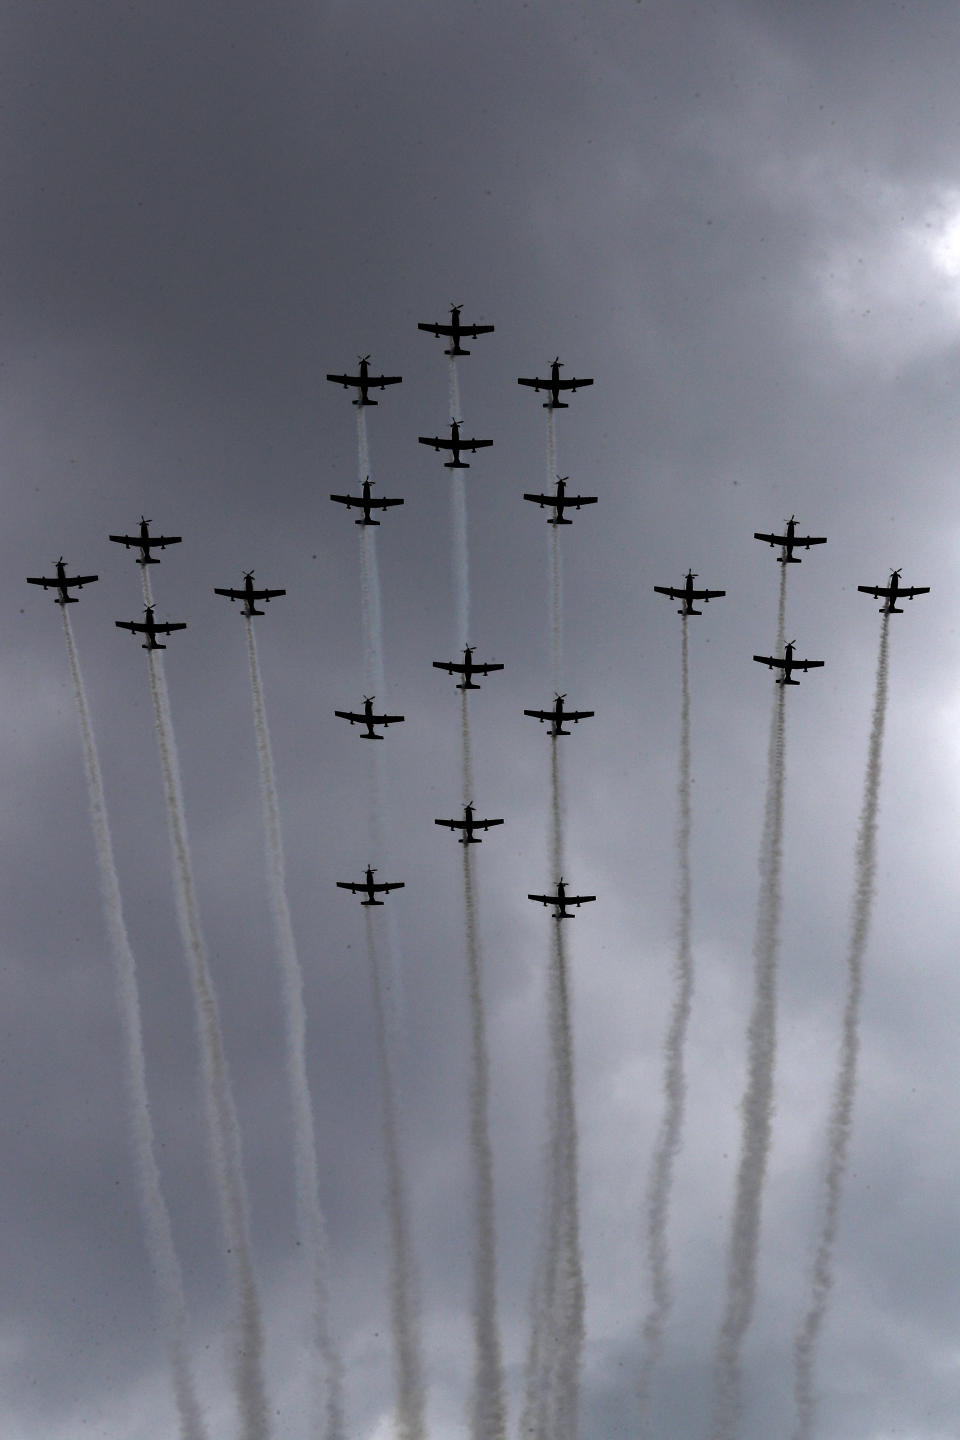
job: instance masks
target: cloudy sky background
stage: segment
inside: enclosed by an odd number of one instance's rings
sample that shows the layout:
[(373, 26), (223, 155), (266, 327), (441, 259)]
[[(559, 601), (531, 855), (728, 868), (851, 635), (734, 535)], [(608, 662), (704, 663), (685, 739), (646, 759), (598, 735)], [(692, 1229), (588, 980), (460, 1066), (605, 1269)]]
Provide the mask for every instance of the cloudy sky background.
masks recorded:
[[(465, 319), (496, 324), (459, 368), (464, 428), (496, 442), (467, 471), (473, 643), (507, 667), (471, 698), (478, 812), (507, 818), (476, 853), (491, 1049), (501, 1320), (516, 1432), (541, 1194), (549, 916), (524, 898), (547, 883), (548, 740), (521, 709), (551, 701), (546, 517), (519, 498), (545, 481), (545, 412), (515, 380), (559, 358), (596, 382), (557, 417), (559, 470), (600, 501), (562, 534), (568, 702), (598, 712), (566, 745), (569, 877), (599, 898), (570, 925), (587, 1317), (581, 1411), (583, 1440), (635, 1433), (641, 1324), (649, 1300), (641, 1246), (645, 1181), (660, 1115), (661, 1053), (672, 996), (680, 621), (652, 585), (679, 583), (687, 568), (729, 595), (692, 623), (695, 1000), (688, 1049), (689, 1107), (669, 1226), (677, 1298), (655, 1387), (656, 1435), (708, 1435), (740, 1124), (771, 676), (749, 658), (773, 646), (778, 566), (751, 535), (789, 517), (830, 540), (789, 573), (787, 635), (826, 666), (787, 695), (787, 790), (775, 1128), (764, 1208), (757, 1313), (744, 1347), (744, 1440), (793, 1425), (792, 1342), (807, 1301), (839, 1024), (856, 833), (880, 620), (858, 583), (885, 583), (891, 567), (934, 591), (891, 622), (891, 685), (855, 1129), (830, 1314), (818, 1360), (818, 1434), (826, 1440), (953, 1436), (960, 1393), (956, 967), (960, 692), (955, 681), (960, 280), (960, 21), (951, 5), (725, 3), (491, 3), (71, 6), (51, 0), (7, 16), (2, 54), (0, 289), (3, 653), (3, 1213), (0, 1420), (4, 1436), (155, 1440), (175, 1427), (125, 1123), (121, 1053), (76, 719), (58, 611), (25, 581), (57, 558), (102, 577), (71, 612), (94, 717), (139, 978), (161, 1172), (187, 1280), (195, 1361), (213, 1440), (236, 1433), (225, 1360), (226, 1280), (199, 1100), (197, 1044), (173, 904), (166, 825), (144, 654), (112, 623), (141, 609), (137, 566), (105, 537), (146, 516), (184, 539), (152, 573), (159, 614), (189, 623), (165, 657), (205, 926), (241, 1122), (277, 1440), (312, 1433), (279, 990), (268, 906), (243, 621), (211, 592), (255, 566), (258, 583), (289, 590), (257, 625), (309, 1018), (309, 1061), (351, 1436), (390, 1436), (393, 1400), (378, 1086), (362, 910), (333, 884), (375, 864), (407, 887), (390, 899), (402, 951), (392, 990), (433, 1436), (463, 1435), (472, 1376), (465, 949), (458, 847), (432, 820), (460, 807), (459, 695), (430, 662), (455, 654), (449, 472), (415, 438), (449, 423), (443, 347), (415, 327), (463, 301)], [(366, 748), (332, 712), (361, 700), (359, 532), (327, 496), (357, 483), (355, 411), (324, 374), (352, 368), (359, 353), (405, 380), (368, 413), (371, 471), (381, 492), (406, 497), (378, 532), (388, 704), (408, 717), (385, 741), (387, 855), (369, 855)]]

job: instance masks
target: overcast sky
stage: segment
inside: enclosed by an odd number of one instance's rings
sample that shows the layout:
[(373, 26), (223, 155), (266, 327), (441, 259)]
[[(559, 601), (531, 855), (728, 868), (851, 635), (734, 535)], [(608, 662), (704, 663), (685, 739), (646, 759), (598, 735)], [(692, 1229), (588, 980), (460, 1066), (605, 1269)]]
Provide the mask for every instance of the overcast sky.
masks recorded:
[[(570, 883), (599, 898), (565, 928), (571, 972), (586, 1318), (580, 1410), (582, 1440), (637, 1434), (641, 1330), (651, 1297), (643, 1247), (645, 1191), (662, 1108), (663, 1045), (673, 999), (681, 622), (654, 584), (679, 584), (688, 568), (727, 596), (690, 624), (694, 1001), (686, 1050), (688, 1104), (667, 1224), (675, 1298), (652, 1391), (656, 1440), (710, 1435), (744, 1089), (772, 675), (750, 659), (775, 645), (778, 553), (751, 538), (797, 514), (800, 530), (829, 537), (788, 574), (787, 638), (824, 665), (788, 693), (774, 1128), (762, 1212), (755, 1313), (742, 1348), (742, 1440), (789, 1434), (794, 1422), (793, 1343), (809, 1299), (843, 998), (857, 834), (881, 619), (857, 584), (885, 584), (892, 568), (933, 591), (892, 618), (876, 891), (866, 963), (854, 1132), (815, 1388), (820, 1440), (934, 1440), (955, 1435), (960, 1382), (960, 1148), (957, 1143), (960, 699), (956, 682), (960, 343), (960, 22), (955, 5), (767, 0), (573, 0), (158, 5), (40, 1), (7, 12), (0, 64), (0, 357), (3, 645), (2, 1275), (0, 1429), (11, 1440), (158, 1440), (177, 1431), (130, 1148), (120, 1035), (74, 699), (59, 612), (27, 574), (100, 573), (71, 614), (97, 738), (138, 979), (160, 1175), (185, 1276), (193, 1361), (211, 1440), (239, 1433), (225, 1346), (230, 1299), (202, 1110), (197, 1035), (176, 917), (164, 798), (144, 653), (112, 622), (141, 614), (139, 568), (107, 533), (134, 529), (142, 513), (182, 540), (151, 573), (160, 617), (189, 623), (164, 656), (204, 926), (240, 1122), (275, 1440), (318, 1434), (307, 1373), (309, 1288), (298, 1255), (290, 1110), (242, 617), (212, 590), (255, 578), (288, 591), (256, 625), (308, 1014), (308, 1059), (328, 1242), (332, 1321), (345, 1361), (347, 1434), (386, 1440), (395, 1433), (387, 1220), (374, 1011), (359, 902), (333, 885), (365, 871), (406, 884), (375, 917), (387, 971), (413, 1247), (420, 1275), (429, 1436), (463, 1437), (473, 1379), (466, 948), (459, 846), (432, 821), (461, 809), (459, 694), (431, 662), (457, 653), (449, 470), (416, 436), (442, 433), (451, 420), (443, 345), (416, 327), (449, 316), (496, 325), (458, 365), (464, 431), (495, 441), (466, 470), (472, 645), (506, 667), (470, 696), (477, 813), (506, 819), (473, 853), (489, 1038), (501, 1328), (513, 1436), (518, 1432), (547, 1138), (549, 913), (525, 897), (548, 886), (549, 740), (522, 709), (551, 702), (547, 515), (520, 498), (546, 484), (546, 412), (516, 376), (543, 374), (553, 356), (594, 383), (556, 417), (557, 465), (575, 491), (599, 497), (562, 533), (565, 685), (570, 705), (597, 711), (564, 745)], [(371, 369), (404, 376), (366, 416), (376, 492), (405, 497), (377, 533), (387, 705), (407, 717), (382, 744), (384, 854), (371, 854), (369, 750), (333, 712), (363, 699), (359, 529), (328, 494), (358, 488), (356, 411), (326, 376), (370, 353)]]

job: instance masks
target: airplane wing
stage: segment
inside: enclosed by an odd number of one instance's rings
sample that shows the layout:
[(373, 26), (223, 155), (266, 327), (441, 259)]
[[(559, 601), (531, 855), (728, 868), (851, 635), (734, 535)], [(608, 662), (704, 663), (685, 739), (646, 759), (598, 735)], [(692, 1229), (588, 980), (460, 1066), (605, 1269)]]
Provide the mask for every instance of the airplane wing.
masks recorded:
[(469, 325), (460, 324), (460, 336), (466, 336), (470, 338), (475, 338), (481, 334), (494, 332), (495, 327), (492, 325), (485, 325), (481, 324)]
[(134, 537), (123, 535), (110, 534), (108, 537), (111, 542), (122, 543), (128, 548), (132, 545), (140, 546), (141, 542), (139, 537)]
[(347, 889), (354, 893), (367, 890), (366, 884), (359, 882), (336, 882), (337, 887)]
[(551, 895), (528, 894), (528, 898), (541, 903), (545, 905), (552, 904), (556, 905), (558, 903), (557, 896)]
[(786, 543), (786, 537), (777, 536), (759, 532), (754, 532), (754, 538), (767, 542), (771, 545), (778, 544), (782, 545)]
[[(459, 828), (465, 828), (465, 824), (464, 820), (442, 819), (437, 818), (434, 823), (437, 825), (443, 826), (452, 830)], [(428, 327), (420, 327), (423, 328), (430, 328)]]
[[(443, 325), (439, 323), (426, 323), (418, 322), (418, 328), (419, 330), (431, 333), (436, 337), (453, 335), (453, 327), (450, 325)], [(467, 333), (465, 327), (461, 327), (461, 333)]]
[[(478, 673), (486, 675), (493, 671), (501, 670), (505, 667), (503, 663), (495, 662), (486, 662), (484, 663), (473, 663), (471, 668), (474, 673)], [(464, 666), (457, 666), (457, 670), (463, 670)]]
[[(375, 883), (372, 887), (373, 892), (388, 892), (400, 888), (404, 888), (405, 882), (384, 882), (380, 883)], [(365, 889), (369, 887), (364, 886)]]
[(595, 711), (564, 711), (561, 719), (579, 721), (580, 719), (594, 717)]
[(542, 387), (549, 386), (550, 381), (541, 379), (534, 377), (532, 378), (518, 377), (518, 383), (522, 385), (529, 386), (538, 390)]
[(146, 632), (146, 625), (137, 622), (129, 621), (118, 621), (114, 622), (117, 627), (127, 629), (132, 632)]
[[(780, 668), (785, 668), (785, 662), (783, 658), (771, 657), (766, 657), (759, 655), (754, 655), (753, 660), (757, 662), (766, 664), (768, 668), (776, 666)], [(794, 668), (798, 666), (798, 662), (794, 661)]]
[(555, 715), (555, 711), (549, 711), (530, 709), (524, 709), (524, 714), (533, 718), (537, 718), (541, 722), (553, 719)]
[(556, 382), (559, 389), (566, 390), (574, 390), (578, 388), (592, 385), (594, 383), (593, 378), (581, 379), (575, 378), (560, 379)]
[(529, 493), (524, 493), (523, 498), (528, 501), (538, 503), (541, 507), (546, 504), (551, 504), (555, 505), (558, 503), (556, 496), (543, 494)]
[(156, 623), (152, 626), (154, 633), (168, 634), (172, 632), (187, 628), (186, 622), (168, 622), (164, 623)]
[(256, 600), (263, 600), (268, 602), (273, 598), (277, 598), (283, 596), (287, 593), (285, 589), (266, 589), (258, 591), (253, 591), (252, 598)]
[(800, 661), (794, 660), (793, 664), (793, 668), (800, 668), (806, 671), (811, 668), (820, 668), (824, 666), (825, 661), (809, 660), (802, 660)]
[[(869, 586), (861, 585), (857, 587), (859, 592), (866, 593), (875, 598), (890, 598), (891, 592), (890, 587)], [(901, 591), (897, 593), (907, 593)]]
[(368, 377), (368, 387), (384, 388), (388, 385), (402, 382), (402, 377), (398, 376), (379, 376), (375, 377)]
[(492, 446), (494, 442), (488, 439), (472, 439), (468, 440), (461, 440), (460, 445), (460, 449), (469, 449), (473, 454), (480, 448)]
[(148, 542), (150, 548), (156, 547), (165, 548), (168, 544), (181, 543), (182, 537), (176, 536), (161, 536), (157, 537), (151, 537)]
[(801, 545), (805, 548), (809, 548), (812, 545), (827, 543), (827, 537), (794, 537), (794, 545)]
[(493, 826), (505, 823), (502, 818), (493, 818), (481, 821), (474, 821), (474, 828), (480, 828), (487, 830)]
[(671, 587), (655, 586), (654, 587), (655, 592), (663, 594), (673, 599), (680, 599), (684, 598), (686, 591), (682, 589), (678, 589)]
[[(902, 588), (898, 589), (898, 597), (904, 597), (912, 598), (913, 596), (925, 593), (929, 593), (931, 587), (912, 587), (908, 588)], [(70, 581), (71, 584), (78, 582)], [(89, 578), (97, 578), (95, 577), (86, 577)]]
[(347, 712), (335, 710), (334, 714), (338, 717), (347, 719), (352, 723), (364, 723), (366, 717), (360, 714), (353, 712)]
[(232, 601), (244, 599), (246, 594), (245, 590), (241, 590), (226, 588), (214, 587), (214, 593), (231, 599)]
[(328, 373), (326, 377), (328, 381), (342, 384), (346, 388), (347, 386), (359, 384), (359, 377), (354, 377), (343, 374), (332, 374)]
[(592, 902), (596, 900), (596, 896), (592, 895), (584, 895), (582, 896), (564, 896), (564, 903), (567, 905), (575, 905), (579, 906), (583, 903)]
[(578, 509), (583, 505), (597, 503), (597, 497), (581, 496), (565, 496), (565, 504), (568, 506), (574, 506)]
[(69, 587), (76, 586), (80, 586), (97, 581), (98, 575), (88, 575), (86, 576), (80, 576), (66, 580), (65, 584)]
[(698, 600), (708, 601), (713, 598), (719, 598), (725, 596), (726, 591), (713, 591), (707, 590), (699, 591), (693, 590), (691, 598)]
[[(430, 437), (418, 436), (419, 442), (433, 446), (434, 450), (445, 449), (453, 449), (452, 440), (441, 437)], [(461, 448), (466, 448), (462, 445)]]
[[(329, 499), (345, 505), (349, 508), (355, 506), (359, 508), (363, 506), (364, 502), (360, 498), (348, 495), (331, 494)], [(371, 504), (375, 503), (371, 500)]]
[(371, 498), (369, 501), (370, 508), (377, 509), (383, 509), (404, 504), (404, 498)]
[(392, 723), (401, 723), (406, 718), (402, 715), (396, 715), (382, 714), (380, 715), (371, 715), (370, 719), (374, 725), (388, 725)]
[[(461, 662), (433, 662), (433, 668), (438, 668), (451, 674), (456, 673), (465, 674), (466, 667)], [(473, 666), (474, 671), (480, 668), (477, 666)]]
[[(50, 586), (56, 587), (59, 583), (56, 579), (52, 579), (40, 577), (27, 577), (27, 583), (39, 585), (46, 589)], [(78, 582), (73, 581), (68, 583), (74, 584)]]

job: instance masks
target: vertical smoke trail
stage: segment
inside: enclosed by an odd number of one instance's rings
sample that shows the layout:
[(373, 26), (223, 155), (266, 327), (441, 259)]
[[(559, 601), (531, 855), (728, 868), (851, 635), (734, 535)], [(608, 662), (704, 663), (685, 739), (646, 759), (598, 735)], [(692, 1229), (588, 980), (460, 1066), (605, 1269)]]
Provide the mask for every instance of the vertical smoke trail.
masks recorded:
[[(177, 912), (193, 993), (200, 1046), (204, 1104), (211, 1143), (213, 1168), (236, 1309), (234, 1374), (243, 1440), (268, 1440), (270, 1432), (263, 1367), (263, 1340), (259, 1300), (252, 1263), (240, 1133), (229, 1080), (216, 999), (199, 918), (189, 848), (178, 762), (164, 674), (157, 651), (150, 650), (147, 657), (166, 800), (171, 847), (173, 855)], [(149, 593), (149, 580), (144, 576), (144, 592)]]
[(559, 692), (564, 685), (563, 642), (563, 622), (562, 555), (559, 538), (559, 526), (551, 524), (549, 541), (550, 549), (550, 607), (551, 661), (552, 684), (555, 692)]
[(556, 479), (557, 465), (555, 418), (555, 413), (552, 406), (547, 406), (547, 439), (546, 462), (547, 471), (546, 475), (547, 493), (553, 487)]
[(681, 709), (679, 770), (677, 786), (678, 817), (676, 837), (678, 869), (676, 947), (674, 961), (674, 998), (664, 1052), (663, 1087), (664, 1111), (648, 1184), (646, 1224), (646, 1250), (652, 1299), (643, 1325), (643, 1351), (638, 1382), (641, 1436), (651, 1434), (649, 1410), (652, 1379), (662, 1351), (663, 1332), (673, 1303), (667, 1239), (667, 1224), (675, 1159), (680, 1149), (686, 1096), (684, 1053), (692, 1003), (694, 976), (691, 937), (691, 778), (690, 699), (688, 655), (688, 618), (684, 612), (681, 623)]
[(383, 652), (381, 596), (376, 538), (368, 526), (360, 526), (361, 611), (362, 643), (365, 689), (384, 698), (382, 694), (385, 684)]
[(127, 1097), (146, 1244), (155, 1279), (160, 1320), (170, 1361), (181, 1440), (206, 1440), (207, 1433), (197, 1395), (189, 1354), (186, 1308), (181, 1267), (176, 1253), (169, 1214), (162, 1192), (147, 1087), (136, 964), (125, 921), (107, 812), (100, 762), (68, 610), (64, 605), (61, 611), (79, 721), (103, 904), (114, 970), (114, 978), (124, 1050)]
[[(472, 1440), (504, 1440), (506, 1433), (506, 1409), (500, 1335), (497, 1320), (496, 1297), (497, 1264), (492, 1155), (489, 1128), (489, 1062), (482, 983), (482, 956), (476, 918), (476, 905), (471, 846), (463, 843), (462, 853), (471, 1044), (471, 1066), (469, 1091), (470, 1145), (473, 1180), (473, 1315), (475, 1371), (471, 1413)], [(465, 804), (470, 803), (473, 795), (472, 757), (467, 692), (461, 692), (462, 790)]]
[[(768, 768), (763, 830), (759, 860), (760, 886), (754, 947), (754, 999), (747, 1037), (747, 1084), (741, 1105), (742, 1127), (741, 1151), (727, 1261), (727, 1299), (716, 1351), (716, 1391), (713, 1440), (736, 1440), (741, 1412), (740, 1347), (754, 1310), (762, 1200), (772, 1124), (776, 1036), (776, 987), (780, 913), (785, 762), (785, 685), (776, 685), (768, 748)], [(787, 567), (782, 565), (778, 609), (777, 651), (783, 653)]]
[(828, 1154), (825, 1178), (825, 1201), (812, 1275), (810, 1305), (795, 1341), (795, 1394), (797, 1413), (793, 1440), (810, 1440), (814, 1413), (813, 1372), (815, 1351), (833, 1283), (833, 1258), (851, 1135), (859, 1049), (859, 1015), (863, 981), (863, 962), (868, 937), (875, 884), (877, 826), (882, 750), (888, 691), (888, 641), (889, 613), (883, 613), (869, 744), (855, 854), (855, 876), (851, 933), (847, 957), (847, 989), (842, 1022), (841, 1040), (828, 1133)]
[(319, 1198), (319, 1174), (313, 1111), (306, 1062), (306, 1013), (303, 995), (303, 981), (287, 896), (284, 853), (274, 766), (252, 618), (246, 617), (248, 654), (266, 844), (269, 892), (280, 964), (285, 1021), (287, 1070), (294, 1127), (297, 1214), (313, 1288), (312, 1341), (320, 1364), (325, 1392), (325, 1440), (343, 1440), (343, 1374), (340, 1356), (331, 1332), (326, 1228)]
[(358, 478), (361, 485), (370, 474), (369, 451), (365, 407), (358, 404), (356, 418), (357, 430)]
[(455, 356), (448, 356), (448, 399), (451, 418), (460, 420), (460, 398), (457, 366)]
[(390, 1298), (397, 1394), (397, 1425), (399, 1440), (422, 1440), (426, 1434), (418, 1286), (410, 1239), (406, 1184), (400, 1154), (394, 1080), (385, 1024), (380, 967), (370, 909), (366, 908), (365, 913), (367, 951), (372, 986), (377, 1050), (381, 1083), (382, 1124), (386, 1166), (386, 1193), (391, 1242)]
[(470, 614), (469, 563), (466, 492), (462, 472), (458, 470), (452, 472), (451, 490), (453, 547), (453, 561), (457, 631), (456, 644), (461, 649), (469, 643)]
[[(575, 1111), (572, 1027), (570, 1018), (568, 969), (562, 922), (554, 921), (548, 968), (548, 1029), (549, 1035), (548, 1140), (545, 1159), (545, 1190), (542, 1237), (531, 1294), (531, 1335), (526, 1368), (526, 1397), (521, 1422), (521, 1434), (537, 1440), (574, 1440), (577, 1434), (580, 1370), (584, 1332), (584, 1286), (579, 1226), (578, 1142)], [(556, 740), (551, 739), (551, 822), (549, 846), (553, 877), (560, 878), (565, 852), (562, 777)]]

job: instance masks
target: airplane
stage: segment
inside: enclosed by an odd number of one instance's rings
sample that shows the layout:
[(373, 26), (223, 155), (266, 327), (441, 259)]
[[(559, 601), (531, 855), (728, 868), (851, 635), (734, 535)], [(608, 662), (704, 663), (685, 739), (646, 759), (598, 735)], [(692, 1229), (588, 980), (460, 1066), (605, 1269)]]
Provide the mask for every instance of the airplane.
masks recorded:
[(491, 325), (462, 325), (459, 318), (462, 305), (451, 305), (450, 323), (445, 325), (438, 323), (418, 323), (418, 329), (432, 333), (435, 337), (446, 336), (452, 338), (452, 346), (443, 352), (450, 356), (470, 355), (469, 351), (460, 347), (461, 337), (475, 338), (481, 334), (493, 332), (495, 327)]
[(688, 571), (685, 581), (685, 585), (681, 588), (654, 586), (656, 592), (666, 595), (672, 599), (682, 600), (684, 608), (676, 612), (681, 615), (698, 615), (704, 613), (693, 608), (693, 601), (701, 600), (707, 603), (713, 598), (725, 597), (726, 591), (713, 591), (707, 590), (697, 591), (693, 590), (693, 582), (696, 577), (695, 572)]
[(400, 888), (404, 888), (404, 882), (374, 882), (373, 876), (376, 872), (375, 867), (366, 866), (366, 879), (362, 882), (336, 882), (338, 888), (343, 888), (349, 890), (355, 894), (365, 892), (368, 897), (360, 903), (365, 906), (382, 906), (384, 902), (374, 898), (376, 893), (387, 892)]
[(485, 675), (504, 668), (503, 663), (485, 662), (481, 663), (472, 661), (472, 654), (474, 647), (465, 647), (463, 662), (433, 662), (433, 667), (444, 670), (451, 674), (462, 674), (465, 678), (456, 688), (463, 690), (481, 687), (472, 682), (472, 675), (478, 673)]
[(68, 578), (65, 572), (65, 562), (62, 556), (55, 562), (57, 573), (55, 578), (37, 577), (27, 577), (27, 583), (43, 586), (43, 588), (53, 587), (60, 591), (54, 602), (60, 605), (65, 605), (69, 603), (78, 603), (79, 597), (69, 596), (68, 589), (74, 587), (80, 587), (98, 580), (98, 575), (91, 575)]
[(264, 611), (256, 609), (255, 604), (256, 600), (264, 600), (269, 603), (270, 599), (286, 595), (285, 589), (268, 590), (257, 590), (253, 588), (253, 571), (244, 573), (245, 584), (243, 589), (238, 590), (227, 588), (214, 587), (214, 593), (227, 597), (233, 602), (237, 600), (244, 600), (243, 614), (248, 618), (258, 615), (264, 615)]
[(814, 660), (795, 660), (793, 656), (795, 642), (787, 642), (784, 658), (766, 657), (758, 655), (753, 656), (754, 661), (765, 664), (770, 668), (777, 667), (784, 670), (784, 675), (778, 678), (775, 683), (785, 685), (798, 685), (799, 681), (792, 678), (792, 669), (802, 669), (805, 673), (810, 668), (819, 668), (824, 665), (824, 661)]
[(385, 738), (375, 733), (374, 726), (379, 725), (388, 726), (392, 723), (401, 723), (406, 718), (402, 715), (374, 715), (372, 705), (375, 697), (364, 697), (364, 709), (362, 713), (335, 710), (335, 715), (349, 720), (351, 725), (358, 723), (367, 725), (367, 734), (362, 734), (360, 738), (379, 740)]
[(557, 488), (555, 494), (551, 496), (534, 493), (524, 493), (524, 499), (536, 503), (542, 508), (546, 505), (555, 506), (556, 514), (548, 519), (548, 525), (566, 525), (574, 523), (569, 519), (565, 518), (563, 513), (566, 506), (574, 506), (578, 511), (582, 505), (597, 503), (597, 497), (581, 496), (566, 496), (566, 486), (567, 476), (557, 476)]
[(432, 445), (435, 450), (448, 449), (453, 452), (453, 460), (449, 462), (444, 462), (444, 468), (470, 468), (469, 463), (461, 460), (460, 455), (461, 450), (470, 450), (473, 454), (480, 448), (492, 446), (493, 441), (484, 439), (461, 440), (459, 426), (461, 422), (451, 419), (451, 438), (447, 440), (440, 437), (418, 437), (420, 443)]
[(564, 694), (557, 694), (555, 698), (555, 707), (551, 710), (524, 709), (524, 714), (537, 719), (541, 722), (550, 721), (554, 727), (547, 732), (551, 736), (569, 735), (571, 732), (562, 728), (564, 720), (571, 720), (578, 724), (580, 719), (594, 717), (595, 711), (564, 711), (563, 706)]
[(543, 404), (543, 408), (553, 409), (560, 408), (568, 408), (567, 404), (559, 400), (559, 391), (568, 389), (575, 392), (578, 387), (590, 386), (594, 383), (593, 379), (561, 379), (558, 374), (562, 364), (557, 356), (551, 364), (551, 374), (549, 379), (535, 377), (531, 378), (518, 377), (519, 384), (531, 387), (538, 391), (542, 388), (550, 389), (551, 399)]
[(872, 595), (876, 598), (885, 597), (886, 602), (879, 613), (884, 614), (903, 613), (902, 609), (896, 607), (896, 599), (905, 597), (912, 599), (915, 595), (929, 593), (930, 587), (901, 587), (899, 582), (900, 570), (893, 570), (891, 574), (888, 587), (858, 586), (858, 591)]
[(363, 509), (363, 517), (353, 522), (358, 525), (372, 525), (379, 526), (382, 522), (371, 518), (370, 509), (384, 509), (405, 504), (403, 498), (373, 498), (370, 493), (373, 482), (367, 476), (362, 483), (362, 493), (360, 497), (336, 494), (331, 494), (329, 499), (343, 504), (349, 508), (357, 507)]
[(369, 355), (359, 357), (359, 374), (355, 376), (328, 373), (326, 377), (328, 381), (342, 384), (344, 388), (351, 387), (358, 388), (360, 392), (359, 397), (350, 403), (356, 406), (378, 406), (378, 401), (369, 399), (368, 392), (369, 387), (381, 388), (398, 383), (402, 383), (402, 376), (370, 376), (368, 370)]
[(561, 876), (557, 883), (557, 891), (555, 895), (528, 894), (528, 898), (546, 905), (555, 905), (554, 918), (559, 921), (576, 917), (568, 913), (567, 906), (574, 905), (578, 907), (584, 903), (596, 901), (595, 895), (569, 896), (566, 892), (566, 883)]
[(778, 559), (778, 563), (802, 563), (801, 558), (792, 554), (794, 546), (801, 545), (805, 548), (809, 549), (811, 545), (826, 543), (826, 537), (799, 537), (795, 535), (796, 519), (794, 515), (786, 522), (786, 533), (783, 537), (754, 531), (754, 538), (768, 542), (771, 546), (780, 545), (784, 551)]
[(503, 818), (479, 820), (475, 819), (473, 813), (475, 806), (471, 803), (465, 805), (464, 816), (463, 820), (447, 819), (436, 819), (434, 824), (455, 830), (459, 829), (465, 832), (459, 839), (458, 843), (463, 844), (482, 843), (480, 837), (474, 835), (474, 830), (479, 829), (487, 830), (493, 826), (504, 824)]
[(140, 647), (146, 650), (154, 650), (168, 648), (163, 644), (156, 641), (156, 634), (166, 634), (187, 628), (186, 622), (166, 623), (155, 622), (153, 614), (155, 606), (151, 605), (145, 607), (145, 622), (121, 621), (114, 621), (117, 627), (127, 629), (135, 633), (145, 633), (148, 637), (146, 642)]
[(109, 538), (112, 542), (124, 544), (128, 548), (133, 545), (138, 546), (141, 552), (136, 563), (143, 565), (150, 563), (160, 563), (158, 559), (150, 554), (150, 549), (156, 547), (165, 548), (168, 544), (181, 543), (181, 536), (163, 536), (151, 537), (149, 533), (149, 521), (141, 515), (139, 536), (117, 535), (110, 534)]

